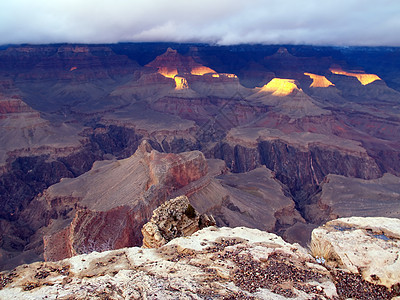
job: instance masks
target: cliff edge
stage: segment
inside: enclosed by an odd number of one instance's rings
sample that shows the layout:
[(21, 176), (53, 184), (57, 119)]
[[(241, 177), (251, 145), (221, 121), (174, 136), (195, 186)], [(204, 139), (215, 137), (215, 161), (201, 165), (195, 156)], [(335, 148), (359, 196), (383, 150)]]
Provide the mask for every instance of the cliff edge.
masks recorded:
[[(53, 299), (104, 299), (283, 299), (287, 298), (298, 299), (397, 299), (400, 294), (400, 277), (391, 276), (391, 281), (378, 281), (384, 278), (389, 278), (399, 260), (400, 248), (398, 231), (400, 220), (385, 218), (348, 218), (333, 221), (313, 232), (313, 240), (318, 242), (310, 249), (315, 251), (322, 234), (332, 245), (331, 257), (336, 257), (336, 265), (332, 265), (330, 256), (313, 257), (309, 251), (297, 244), (291, 244), (274, 234), (244, 227), (230, 228), (208, 227), (196, 232), (192, 236), (176, 238), (158, 249), (147, 249), (135, 247), (77, 256), (57, 262), (40, 262), (29, 265), (22, 265), (11, 271), (0, 273), (0, 299)], [(357, 264), (351, 253), (363, 253), (367, 237), (372, 238), (370, 247), (381, 246), (380, 255), (382, 259), (393, 254), (393, 264), (380, 264), (381, 273), (368, 274), (362, 271), (361, 263)], [(365, 257), (357, 256), (358, 261), (362, 261), (367, 268), (374, 262)], [(350, 243), (346, 237), (357, 233), (357, 238)], [(346, 258), (351, 259), (352, 265), (346, 262)], [(335, 245), (330, 237), (334, 233)]]

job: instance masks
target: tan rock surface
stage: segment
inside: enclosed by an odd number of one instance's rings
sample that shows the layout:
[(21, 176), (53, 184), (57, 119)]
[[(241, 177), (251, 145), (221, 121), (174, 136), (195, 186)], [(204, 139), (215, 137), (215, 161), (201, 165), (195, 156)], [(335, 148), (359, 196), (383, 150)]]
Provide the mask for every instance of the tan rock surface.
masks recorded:
[[(313, 230), (312, 235), (312, 242), (322, 246), (320, 248), (331, 248), (330, 258), (326, 258), (328, 264), (331, 263), (354, 273), (360, 273), (366, 281), (377, 284), (380, 284), (390, 288), (400, 284), (400, 219), (379, 217), (371, 218), (352, 217), (350, 218), (343, 218), (331, 221), (324, 226)], [(337, 261), (329, 261), (332, 259)]]
[(331, 113), (327, 110), (323, 109), (318, 106), (313, 99), (303, 92), (303, 90), (297, 88), (298, 83), (294, 80), (277, 78), (273, 78), (270, 82), (263, 87), (254, 89), (254, 94), (246, 98), (250, 103), (259, 104), (270, 106), (276, 112), (280, 114), (286, 115), (293, 119), (298, 119), (307, 116), (312, 116), (327, 115)]
[[(130, 248), (78, 256), (58, 262), (37, 263), (19, 267), (11, 273), (1, 274), (3, 280), (0, 298), (39, 299), (45, 296), (49, 299), (64, 299), (72, 296), (76, 299), (100, 299), (104, 296), (108, 299), (219, 299), (227, 298), (234, 299), (250, 298), (257, 299), (284, 299), (288, 296), (297, 296), (296, 299), (309, 299), (314, 295), (320, 295), (325, 299), (336, 295), (335, 285), (330, 281), (328, 273), (323, 267), (312, 263), (312, 258), (301, 246), (288, 244), (276, 235), (252, 229), (242, 228), (220, 228), (210, 227), (197, 232), (190, 237), (178, 238), (158, 249), (150, 249)], [(272, 278), (285, 270), (294, 274), (281, 276), (277, 282)]]
[[(77, 256), (57, 262), (42, 262), (20, 266), (11, 271), (0, 273), (0, 299), (68, 299), (72, 297), (76, 299), (242, 299), (389, 299), (400, 295), (398, 291), (364, 281), (359, 275), (328, 268), (323, 264), (318, 264), (308, 251), (297, 244), (289, 244), (274, 234), (244, 227), (230, 228), (209, 227), (198, 231), (189, 237), (177, 238), (158, 249), (129, 248)], [(349, 220), (346, 224), (374, 224), (383, 220), (366, 218)], [(397, 226), (397, 221), (386, 220), (386, 224)], [(354, 250), (360, 250), (364, 245), (356, 244)], [(340, 240), (347, 233), (338, 231)]]

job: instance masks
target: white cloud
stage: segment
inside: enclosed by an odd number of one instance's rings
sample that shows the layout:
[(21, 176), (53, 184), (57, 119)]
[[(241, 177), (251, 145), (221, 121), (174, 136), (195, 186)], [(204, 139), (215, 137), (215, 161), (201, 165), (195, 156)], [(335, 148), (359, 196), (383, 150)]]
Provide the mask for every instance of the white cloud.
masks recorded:
[(84, 43), (130, 41), (189, 41), (216, 42), (222, 44), (249, 43), (292, 43), (358, 45), (393, 45), (400, 46), (398, 35), (400, 31), (400, 2), (396, 0), (382, 0), (378, 2), (370, 0), (272, 0), (185, 0), (166, 1), (161, 0), (53, 0), (1, 0), (0, 5), (0, 44), (14, 43), (80, 42)]

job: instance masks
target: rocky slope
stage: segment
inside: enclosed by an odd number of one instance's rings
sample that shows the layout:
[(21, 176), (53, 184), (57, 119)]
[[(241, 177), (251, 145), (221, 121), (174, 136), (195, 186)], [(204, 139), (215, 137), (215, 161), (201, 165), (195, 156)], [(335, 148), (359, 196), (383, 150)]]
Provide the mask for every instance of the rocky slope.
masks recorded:
[(356, 178), (350, 178), (342, 176), (329, 174), (324, 180), (320, 186), (321, 190), (311, 197), (308, 203), (304, 204), (307, 211), (307, 215), (316, 222), (323, 222), (327, 220), (355, 215), (362, 217), (372, 217), (378, 215), (384, 217), (400, 218), (400, 214), (398, 210), (400, 195), (400, 178), (390, 174), (384, 174), (381, 178), (367, 180)]
[(9, 166), (6, 163), (16, 158), (24, 156), (31, 156), (50, 155), (54, 158), (67, 156), (81, 148), (83, 138), (78, 136), (79, 129), (72, 124), (62, 123), (55, 126), (42, 117), (39, 111), (35, 110), (24, 102), (19, 94), (10, 87), (8, 90), (0, 90), (0, 132), (2, 136), (3, 143), (0, 149), (0, 169), (6, 170)]
[(385, 286), (399, 292), (400, 265), (399, 254), (399, 236), (400, 221), (396, 218), (351, 217), (349, 218), (342, 218), (330, 221), (322, 227), (315, 229), (312, 233), (312, 246), (315, 251), (323, 249), (322, 253), (326, 264), (334, 267), (338, 266), (348, 270), (353, 273), (358, 273), (368, 282)]
[[(289, 196), (289, 191), (274, 178), (272, 172), (263, 166), (249, 172), (238, 174), (224, 174), (213, 178), (200, 189), (187, 193), (191, 203), (200, 213), (204, 213), (212, 215), (216, 220), (218, 226), (229, 226), (233, 227), (244, 226), (277, 233), (283, 234), (286, 229), (296, 224), (305, 224), (304, 220), (296, 210), (294, 201)], [(300, 241), (304, 243), (308, 239), (301, 235), (295, 234), (289, 238), (298, 242)]]
[(74, 179), (65, 178), (59, 183), (51, 187), (33, 201), (24, 216), (26, 222), (30, 224), (30, 228), (38, 233), (35, 242), (31, 242), (28, 248), (40, 245), (40, 239), (43, 239), (43, 254), (45, 260), (56, 260), (82, 253), (88, 253), (95, 250), (109, 250), (129, 246), (140, 245), (142, 238), (140, 230), (143, 225), (150, 217), (153, 210), (164, 201), (173, 190), (178, 189), (204, 176), (207, 172), (207, 165), (204, 157), (201, 152), (189, 152), (181, 154), (163, 154), (153, 150), (147, 142), (143, 142), (133, 156), (123, 160), (97, 162), (90, 171)]
[[(72, 296), (76, 299), (179, 299), (183, 298), (200, 299), (334, 299), (392, 299), (400, 295), (398, 269), (400, 249), (399, 240), (399, 219), (351, 218), (337, 220), (313, 231), (314, 254), (322, 255), (316, 251), (316, 245), (331, 245), (331, 255), (314, 257), (305, 249), (297, 244), (289, 244), (276, 235), (258, 230), (241, 227), (235, 228), (223, 228), (209, 227), (195, 233), (190, 237), (177, 238), (157, 249), (129, 248), (77, 256), (57, 262), (38, 263), (21, 266), (11, 271), (1, 273), (0, 298), (47, 299), (66, 299)], [(365, 245), (377, 251), (365, 252)], [(380, 260), (374, 262), (378, 254)], [(336, 258), (333, 266), (331, 258)], [(380, 269), (374, 269), (378, 263)], [(371, 256), (365, 257), (366, 252)]]
[(353, 177), (369, 179), (381, 176), (382, 172), (375, 160), (368, 155), (366, 150), (359, 143), (335, 136), (329, 137), (325, 135), (311, 132), (304, 133), (296, 132), (288, 134), (276, 129), (267, 129), (260, 127), (246, 127), (231, 129), (224, 141), (213, 149), (213, 155), (226, 161), (227, 165), (236, 172), (242, 172), (250, 170), (260, 165), (265, 165), (270, 169), (276, 172), (276, 178), (288, 186), (294, 196), (299, 191), (312, 193), (314, 188), (318, 186), (327, 174), (338, 174)]

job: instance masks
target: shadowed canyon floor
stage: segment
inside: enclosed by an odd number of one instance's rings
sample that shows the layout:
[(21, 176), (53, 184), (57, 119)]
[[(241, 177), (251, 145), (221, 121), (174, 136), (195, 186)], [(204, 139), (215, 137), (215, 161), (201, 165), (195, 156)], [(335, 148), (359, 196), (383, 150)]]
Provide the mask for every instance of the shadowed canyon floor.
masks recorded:
[(94, 250), (106, 250), (141, 245), (141, 226), (150, 220), (152, 210), (169, 198), (185, 195), (198, 213), (212, 215), (219, 226), (244, 226), (277, 233), (290, 242), (308, 243), (311, 230), (332, 219), (352, 216), (399, 217), (400, 211), (400, 97), (400, 50), (396, 48), (352, 48), (297, 46), (267, 46), (247, 45), (223, 47), (197, 44), (127, 44), (102, 45), (28, 45), (2, 47), (0, 54), (0, 268), (8, 268), (42, 259), (55, 260)]

